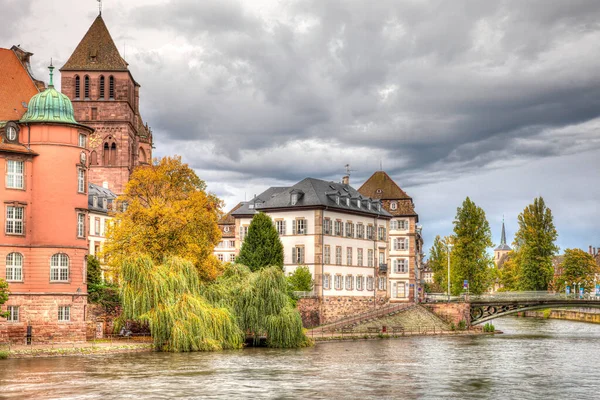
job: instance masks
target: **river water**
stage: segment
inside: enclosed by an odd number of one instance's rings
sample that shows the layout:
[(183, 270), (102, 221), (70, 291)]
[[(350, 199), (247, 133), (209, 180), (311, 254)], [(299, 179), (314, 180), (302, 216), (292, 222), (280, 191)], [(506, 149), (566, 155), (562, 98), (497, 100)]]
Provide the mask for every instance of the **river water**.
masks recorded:
[(504, 318), (495, 321), (496, 328), (505, 331), (501, 336), (419, 337), (348, 342), (324, 343), (308, 349), (283, 350), (259, 348), (215, 353), (172, 354), (160, 353), (141, 353), (57, 358), (0, 360), (0, 398), (15, 399), (133, 399), (188, 398), (243, 399), (248, 398), (361, 399), (365, 398), (394, 399), (600, 399), (600, 326), (569, 321)]

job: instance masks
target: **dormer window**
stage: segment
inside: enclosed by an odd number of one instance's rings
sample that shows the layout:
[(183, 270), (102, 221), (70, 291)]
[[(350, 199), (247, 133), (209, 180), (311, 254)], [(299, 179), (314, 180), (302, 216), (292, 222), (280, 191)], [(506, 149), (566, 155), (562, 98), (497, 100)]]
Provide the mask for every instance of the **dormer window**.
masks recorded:
[(98, 198), (97, 196), (93, 196), (93, 207), (98, 207)]
[(381, 203), (378, 203), (377, 206), (378, 211), (380, 212), (381, 210)]
[(105, 198), (103, 198), (103, 209), (107, 209), (107, 199)]
[(370, 202), (368, 202), (368, 210), (371, 210), (372, 207)]
[(336, 204), (339, 205), (340, 205), (340, 196), (336, 196)]
[(296, 205), (298, 201), (298, 193), (292, 193), (291, 196), (291, 205)]
[(249, 204), (249, 209), (254, 209), (255, 205), (254, 207), (254, 204)]
[(392, 210), (396, 210), (397, 208), (397, 202), (394, 201), (390, 203), (390, 209)]
[(350, 206), (350, 198), (346, 198), (346, 205), (349, 206)]
[(360, 208), (361, 208), (361, 201), (359, 198), (357, 201), (357, 207)]

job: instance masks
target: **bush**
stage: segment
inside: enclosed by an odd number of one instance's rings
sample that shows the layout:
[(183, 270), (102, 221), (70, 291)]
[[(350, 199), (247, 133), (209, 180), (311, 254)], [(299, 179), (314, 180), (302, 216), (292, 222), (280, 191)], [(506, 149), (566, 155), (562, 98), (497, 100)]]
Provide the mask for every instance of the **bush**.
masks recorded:
[(8, 358), (10, 353), (7, 351), (0, 351), (0, 359), (6, 359)]
[(314, 283), (309, 268), (306, 266), (300, 266), (295, 269), (295, 271), (287, 277), (288, 284), (290, 287), (291, 291), (300, 291), (309, 292), (313, 290), (313, 285)]
[(454, 331), (456, 330), (456, 326), (454, 322), (451, 322), (450, 324), (450, 328), (453, 332)]
[(490, 323), (486, 323), (484, 327), (483, 328), (483, 332), (487, 332), (492, 333), (496, 330), (495, 329), (494, 325)]
[(458, 324), (458, 330), (462, 330), (461, 331), (466, 329), (466, 322), (465, 320), (461, 320)]
[(545, 319), (549, 319), (551, 315), (552, 311), (551, 309), (544, 309), (543, 312), (543, 318)]
[(121, 300), (119, 294), (119, 290), (117, 285), (104, 283), (97, 284), (88, 284), (88, 303), (101, 305), (107, 313), (113, 313), (121, 304)]

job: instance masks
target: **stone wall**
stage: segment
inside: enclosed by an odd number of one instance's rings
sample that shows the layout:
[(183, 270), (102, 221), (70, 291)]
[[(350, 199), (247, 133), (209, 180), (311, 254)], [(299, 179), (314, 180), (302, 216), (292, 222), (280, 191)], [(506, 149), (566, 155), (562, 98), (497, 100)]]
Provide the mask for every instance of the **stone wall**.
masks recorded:
[(426, 304), (425, 306), (432, 312), (449, 323), (453, 323), (458, 324), (462, 320), (466, 321), (469, 326), (470, 324), (470, 307), (469, 303), (435, 303), (433, 304)]
[(371, 296), (360, 297), (354, 296), (331, 296), (323, 298), (312, 298), (300, 299), (297, 305), (303, 320), (304, 327), (310, 328), (315, 326), (333, 323), (341, 319), (363, 313), (388, 304), (389, 298), (385, 297), (379, 297), (375, 299)]
[[(78, 296), (56, 294), (40, 295), (35, 294), (25, 295), (19, 295), (13, 294), (2, 308), (4, 312), (9, 304), (19, 306), (19, 322), (9, 322), (0, 317), (0, 342), (8, 342), (16, 344), (26, 344), (27, 325), (32, 326), (32, 340), (33, 344), (56, 342), (65, 342), (86, 341), (86, 324), (84, 320), (87, 304), (87, 299), (86, 295)], [(58, 322), (58, 306), (70, 306), (70, 321), (64, 322)]]
[(600, 313), (594, 312), (587, 312), (575, 309), (571, 310), (559, 309), (552, 309), (549, 315), (544, 313), (543, 311), (527, 311), (523, 313), (528, 317), (543, 318), (558, 319), (576, 321), (594, 323), (600, 323)]

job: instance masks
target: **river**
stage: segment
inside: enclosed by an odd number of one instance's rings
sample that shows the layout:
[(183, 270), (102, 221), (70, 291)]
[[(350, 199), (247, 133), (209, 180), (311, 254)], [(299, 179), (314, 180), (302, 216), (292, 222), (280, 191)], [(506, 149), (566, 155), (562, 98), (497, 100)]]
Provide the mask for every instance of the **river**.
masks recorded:
[(600, 399), (600, 326), (569, 321), (504, 318), (493, 322), (504, 334), (491, 336), (423, 337), (347, 342), (325, 343), (306, 349), (284, 350), (258, 348), (227, 352), (185, 354), (143, 353), (36, 359), (18, 359), (0, 360), (0, 398), (15, 399), (137, 399), (186, 398), (243, 399), (247, 398), (360, 399), (368, 398), (383, 399), (592, 399)]

